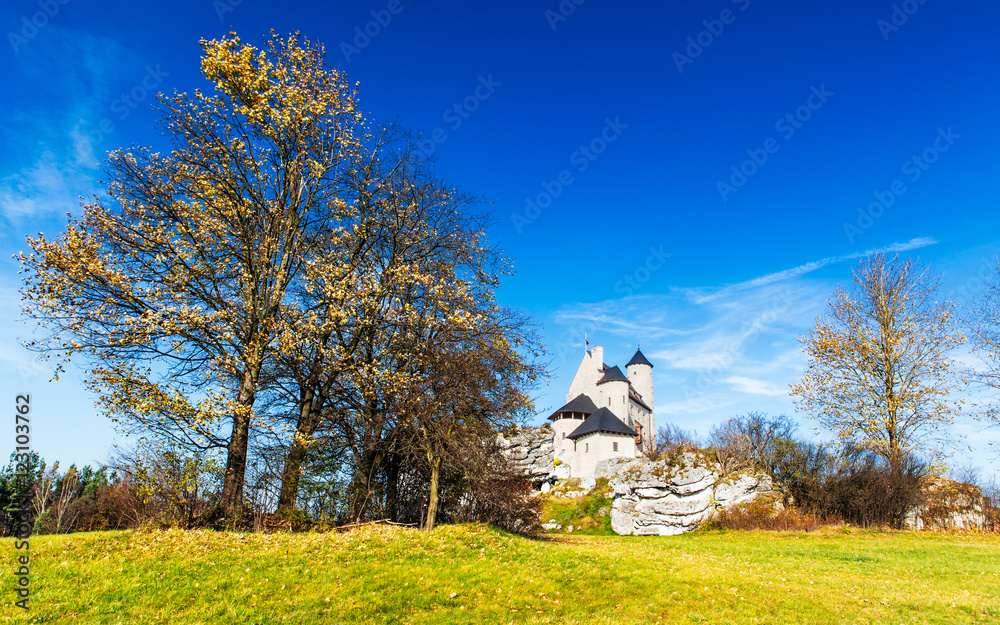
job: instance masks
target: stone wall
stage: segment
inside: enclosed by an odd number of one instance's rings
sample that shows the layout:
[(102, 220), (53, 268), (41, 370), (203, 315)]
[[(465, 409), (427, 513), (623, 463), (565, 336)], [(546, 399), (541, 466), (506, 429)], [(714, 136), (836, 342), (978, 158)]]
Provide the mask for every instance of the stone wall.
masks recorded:
[(722, 479), (718, 465), (695, 453), (686, 453), (672, 460), (651, 461), (643, 457), (628, 459), (613, 459), (598, 467), (598, 476), (609, 477), (609, 485), (616, 493), (611, 512), (612, 527), (616, 533), (626, 535), (674, 535), (694, 530), (720, 510), (764, 496), (777, 495), (771, 478), (767, 475), (735, 474)]
[(547, 426), (534, 428), (517, 429), (507, 435), (499, 434), (497, 441), (506, 456), (511, 460), (514, 467), (528, 479), (538, 482), (545, 481), (555, 476), (554, 455), (554, 437), (552, 429)]

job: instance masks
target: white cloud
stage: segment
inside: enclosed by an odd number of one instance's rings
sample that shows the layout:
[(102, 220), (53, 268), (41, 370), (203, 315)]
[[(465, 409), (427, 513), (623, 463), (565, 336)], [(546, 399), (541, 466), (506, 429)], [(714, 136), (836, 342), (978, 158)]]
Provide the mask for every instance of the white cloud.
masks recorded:
[(844, 255), (832, 256), (784, 270), (723, 287), (708, 293), (703, 294), (706, 290), (711, 291), (711, 289), (695, 289), (689, 290), (695, 303), (703, 303), (740, 292), (768, 285), (776, 282), (789, 280), (817, 270), (830, 264), (853, 260), (878, 252), (888, 252), (892, 253), (910, 251), (935, 244), (939, 242), (930, 237), (918, 237), (906, 242), (894, 243), (882, 248), (878, 248)]
[(788, 394), (787, 389), (782, 389), (772, 382), (740, 376), (730, 376), (722, 381), (731, 385), (739, 392), (749, 394), (770, 396), (777, 397), (783, 396)]

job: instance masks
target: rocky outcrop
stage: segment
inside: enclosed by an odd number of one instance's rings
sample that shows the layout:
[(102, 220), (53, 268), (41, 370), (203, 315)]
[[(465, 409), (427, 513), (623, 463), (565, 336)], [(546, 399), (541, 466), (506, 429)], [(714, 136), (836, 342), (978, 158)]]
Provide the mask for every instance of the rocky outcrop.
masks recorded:
[(615, 496), (611, 511), (611, 526), (617, 534), (654, 535), (674, 535), (694, 530), (719, 510), (750, 501), (765, 495), (777, 495), (771, 478), (766, 475), (736, 474), (722, 478), (718, 465), (695, 453), (686, 453), (668, 460), (652, 461), (645, 458), (614, 459), (598, 465), (598, 477), (608, 477)]
[(925, 480), (923, 492), (924, 503), (908, 512), (904, 518), (903, 524), (906, 529), (987, 529), (988, 525), (985, 502), (980, 489), (974, 486), (939, 477), (935, 477)]
[(529, 479), (538, 482), (547, 480), (555, 474), (554, 459), (554, 437), (553, 432), (548, 426), (536, 428), (524, 428), (515, 430), (507, 435), (499, 434), (497, 440), (498, 444), (517, 470)]

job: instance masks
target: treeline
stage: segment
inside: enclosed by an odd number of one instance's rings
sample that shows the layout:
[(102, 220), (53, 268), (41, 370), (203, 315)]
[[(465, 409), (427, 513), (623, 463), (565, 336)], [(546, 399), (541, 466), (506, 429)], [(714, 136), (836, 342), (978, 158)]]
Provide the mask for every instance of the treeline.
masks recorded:
[[(725, 474), (746, 470), (766, 473), (773, 477), (783, 496), (781, 504), (793, 514), (776, 517), (769, 504), (763, 508), (726, 519), (739, 529), (758, 527), (783, 529), (782, 521), (791, 518), (790, 527), (844, 522), (863, 527), (902, 527), (907, 514), (925, 503), (926, 481), (932, 474), (930, 466), (915, 454), (903, 454), (897, 469), (878, 452), (855, 445), (835, 445), (809, 442), (796, 436), (797, 423), (785, 416), (772, 417), (758, 412), (750, 412), (712, 428), (706, 440), (673, 424), (659, 429), (656, 456), (665, 457), (684, 451), (705, 450), (712, 454)], [(952, 475), (955, 479), (978, 488), (984, 496), (988, 523), (995, 525), (998, 518), (996, 507), (1000, 493), (996, 480), (982, 481), (977, 471), (965, 468)]]
[(489, 216), (477, 199), (445, 183), (417, 147), (417, 138), (393, 122), (375, 123), (360, 111), (356, 88), (341, 71), (326, 67), (323, 47), (297, 37), (271, 36), (260, 49), (233, 37), (203, 42), (202, 71), (215, 90), (159, 97), (169, 150), (135, 146), (108, 155), (106, 196), (84, 206), (83, 215), (53, 240), (39, 234), (22, 257), (24, 311), (44, 328), (45, 338), (27, 346), (62, 362), (71, 358), (84, 365), (102, 410), (145, 448), (174, 455), (178, 464), (216, 462), (217, 486), (186, 522), (230, 527), (251, 525), (258, 510), (276, 510), (291, 523), (307, 519), (346, 522), (385, 519), (433, 526), (439, 516), (457, 516), (490, 507), (478, 494), (488, 472), (502, 483), (507, 475), (489, 442), (501, 428), (523, 420), (532, 412), (529, 394), (540, 374), (541, 346), (527, 317), (496, 302), (496, 289), (511, 265), (484, 238)]

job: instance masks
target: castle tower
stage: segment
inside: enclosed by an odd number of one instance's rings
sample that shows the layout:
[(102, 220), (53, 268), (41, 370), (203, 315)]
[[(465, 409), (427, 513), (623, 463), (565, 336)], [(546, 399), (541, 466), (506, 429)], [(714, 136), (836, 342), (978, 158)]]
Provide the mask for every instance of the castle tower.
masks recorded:
[(568, 391), (566, 399), (567, 403), (582, 393), (592, 393), (594, 388), (603, 375), (604, 369), (602, 346), (595, 346), (586, 351)]
[(649, 412), (642, 411), (641, 416), (637, 419), (642, 425), (642, 434), (644, 443), (652, 443), (655, 439), (656, 432), (655, 428), (654, 397), (653, 391), (652, 372), (653, 366), (638, 348), (635, 354), (626, 366), (627, 376), (633, 388), (641, 397), (642, 401), (649, 408)]

